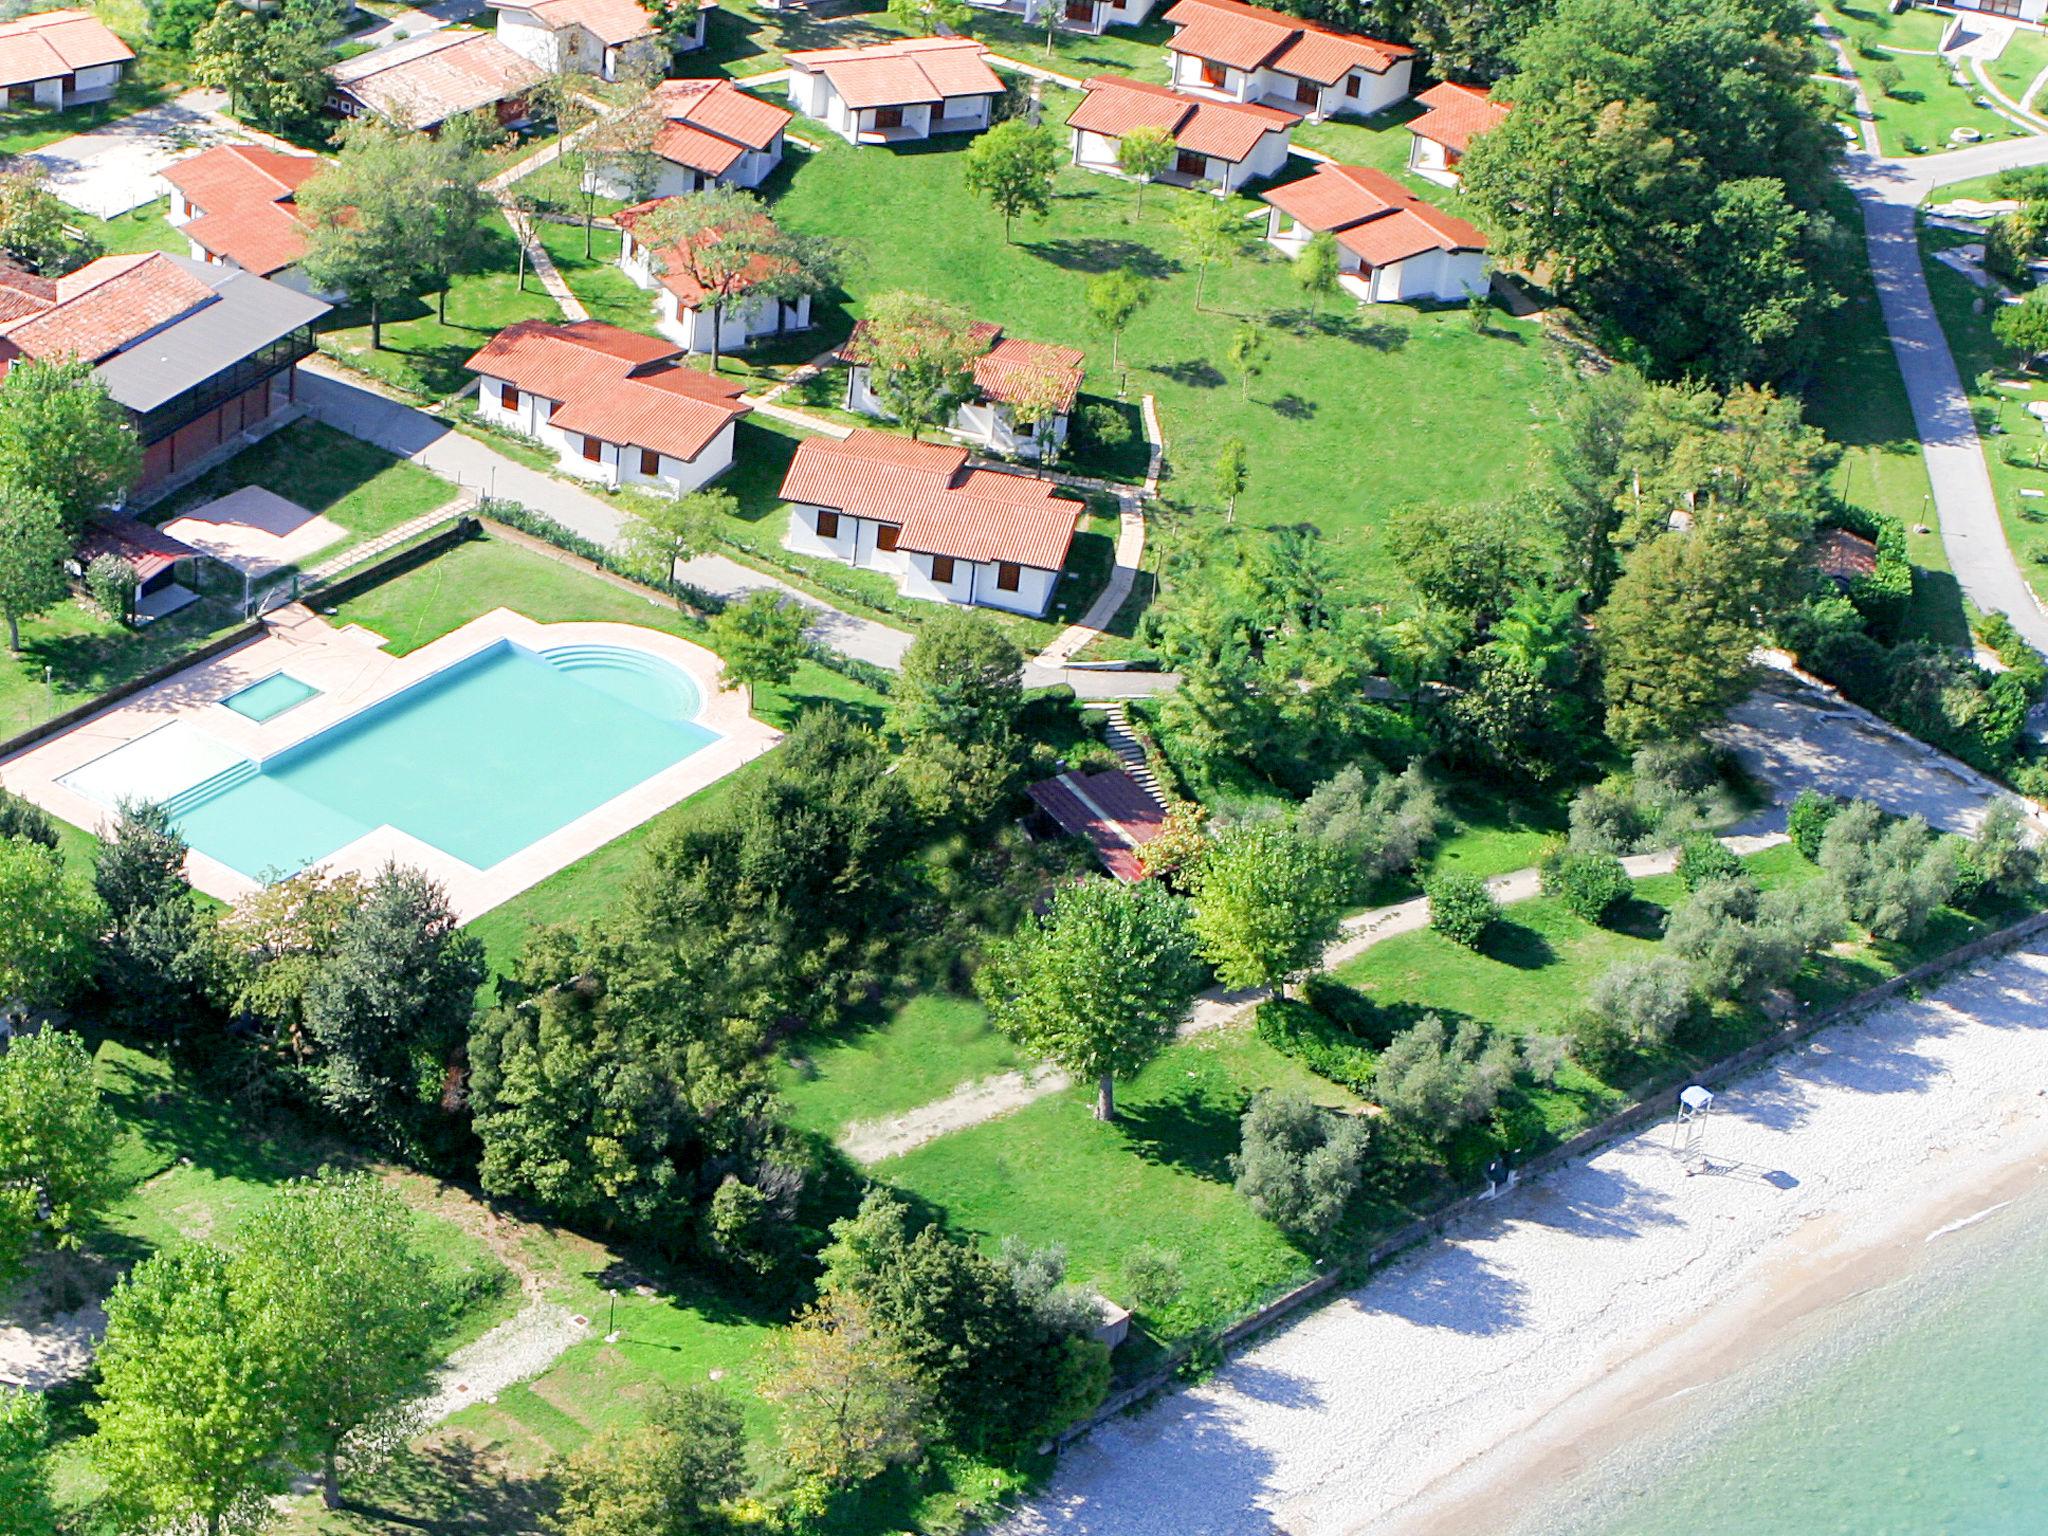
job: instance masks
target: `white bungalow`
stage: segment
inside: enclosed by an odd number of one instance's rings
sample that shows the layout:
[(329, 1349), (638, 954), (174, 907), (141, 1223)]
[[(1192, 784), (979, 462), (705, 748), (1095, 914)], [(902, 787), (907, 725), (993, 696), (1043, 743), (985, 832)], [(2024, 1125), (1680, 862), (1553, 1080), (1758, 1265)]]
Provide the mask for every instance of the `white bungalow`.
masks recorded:
[(912, 142), (943, 134), (982, 131), (993, 123), (995, 102), (1005, 93), (1004, 83), (987, 64), (988, 48), (969, 37), (929, 37), (854, 48), (797, 51), (787, 54), (789, 100), (795, 108), (856, 145)]
[[(638, 286), (653, 293), (657, 329), (693, 354), (713, 351), (714, 308), (702, 286), (689, 275), (686, 264), (669, 253), (649, 248), (639, 237), (648, 217), (665, 199), (656, 199), (621, 211), (615, 218), (621, 230), (620, 269)], [(759, 272), (750, 274), (728, 299), (717, 321), (717, 351), (740, 351), (763, 337), (810, 329), (812, 301), (808, 294), (789, 300), (748, 291), (770, 272), (765, 257), (759, 259)]]
[(565, 323), (528, 321), (506, 328), (469, 359), (466, 367), (479, 375), (478, 419), (534, 440), (556, 453), (560, 469), (609, 487), (634, 486), (680, 496), (703, 486), (732, 465), (735, 426), (751, 409), (737, 400), (743, 385), (674, 364), (680, 349), (661, 340), (596, 321)]
[(1302, 18), (1229, 0), (1180, 0), (1164, 17), (1178, 29), (1167, 45), (1171, 82), (1179, 89), (1241, 102), (1263, 102), (1291, 109), (1316, 122), (1336, 113), (1371, 116), (1408, 98), (1414, 52), (1412, 48), (1334, 29)]
[(134, 52), (87, 8), (44, 11), (0, 23), (0, 108), (27, 105), (58, 109), (111, 99)]
[(1083, 509), (1044, 480), (996, 470), (967, 468), (968, 451), (858, 428), (845, 440), (814, 436), (799, 444), (779, 493), (793, 507), (784, 546), (795, 552), (888, 572), (906, 596), (1042, 616), (1049, 606)]
[(651, 15), (635, 0), (487, 0), (497, 14), (496, 36), (510, 49), (549, 71), (587, 73), (610, 83), (628, 75), (662, 74), (672, 54), (703, 46), (707, 14), (714, 0), (703, 0), (693, 32), (671, 48), (661, 36)]
[(1485, 87), (1462, 85), (1446, 81), (1428, 88), (1415, 99), (1429, 110), (1407, 124), (1411, 137), (1409, 168), (1416, 174), (1444, 186), (1456, 188), (1462, 183), (1459, 165), (1472, 140), (1504, 120), (1509, 110), (1505, 104), (1494, 102)]
[(1488, 289), (1486, 239), (1476, 227), (1431, 205), (1376, 169), (1325, 163), (1307, 178), (1264, 192), (1263, 199), (1269, 205), (1267, 242), (1292, 260), (1316, 233), (1330, 231), (1338, 248), (1341, 286), (1364, 302), (1460, 300)]
[(1161, 179), (1184, 185), (1208, 181), (1226, 194), (1253, 180), (1279, 174), (1287, 164), (1292, 128), (1301, 120), (1297, 114), (1268, 106), (1200, 97), (1122, 76), (1096, 75), (1085, 82), (1085, 97), (1068, 118), (1073, 163), (1086, 170), (1121, 175), (1118, 159), (1122, 137), (1140, 127), (1162, 128), (1175, 142), (1175, 160)]
[[(650, 93), (650, 108), (660, 117), (650, 146), (661, 165), (648, 196), (653, 199), (684, 194), (720, 185), (757, 189), (783, 159), (786, 129), (794, 114), (741, 90), (726, 78), (711, 80), (667, 80)], [(597, 189), (605, 196), (628, 197), (632, 190), (600, 176)]]
[(1056, 24), (1060, 29), (1093, 35), (1102, 33), (1109, 25), (1135, 26), (1143, 23), (1153, 10), (1157, 0), (966, 0), (971, 6), (1017, 16), (1026, 26), (1044, 26), (1047, 5), (1052, 6), (1058, 13)]
[[(981, 322), (971, 334), (985, 349), (973, 364), (974, 395), (959, 406), (945, 431), (1001, 455), (1036, 460), (1067, 442), (1070, 418), (1085, 372), (1085, 356), (1076, 349), (1003, 337), (1000, 326)], [(849, 367), (845, 405), (848, 410), (888, 421), (895, 418), (874, 390), (865, 344), (866, 321), (857, 324), (839, 356)], [(1014, 413), (1019, 401), (1041, 398), (1054, 407), (1050, 413), (1020, 428)]]

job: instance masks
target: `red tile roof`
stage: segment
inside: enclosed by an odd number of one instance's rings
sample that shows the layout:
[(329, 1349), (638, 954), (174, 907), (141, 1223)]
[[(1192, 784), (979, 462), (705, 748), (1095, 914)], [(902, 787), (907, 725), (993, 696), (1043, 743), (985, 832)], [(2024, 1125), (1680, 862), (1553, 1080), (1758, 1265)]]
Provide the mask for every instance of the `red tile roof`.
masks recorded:
[(180, 230), (209, 253), (230, 259), (246, 270), (265, 277), (301, 259), (307, 247), (306, 231), (290, 204), (298, 189), (320, 172), (326, 162), (315, 156), (286, 154), (253, 146), (233, 145), (211, 149), (169, 167), (163, 175), (200, 213)]
[(974, 363), (974, 380), (984, 399), (1013, 405), (1040, 380), (1049, 381), (1058, 391), (1056, 411), (1070, 413), (1084, 377), (1085, 355), (1074, 348), (1006, 338)]
[(1354, 67), (1381, 75), (1400, 61), (1414, 57), (1414, 48), (1324, 26), (1318, 22), (1230, 0), (1180, 0), (1163, 17), (1179, 28), (1167, 45), (1169, 51), (1207, 59), (1249, 71), (1263, 66), (1323, 85), (1333, 85)]
[(12, 87), (63, 76), (79, 70), (129, 61), (137, 55), (87, 9), (46, 11), (0, 23), (0, 87)]
[(1258, 104), (1215, 101), (1122, 76), (1096, 75), (1085, 82), (1086, 96), (1069, 117), (1069, 126), (1117, 139), (1143, 125), (1165, 129), (1180, 148), (1237, 163), (1249, 156), (1266, 133), (1300, 123), (1300, 115)]
[[(864, 319), (856, 322), (847, 341), (837, 353), (840, 360), (849, 363), (866, 363), (870, 361), (866, 344), (868, 333), (868, 322)], [(974, 322), (968, 327), (967, 337), (970, 343), (983, 351), (995, 345), (1002, 337), (1002, 326), (989, 322)]]
[(492, 33), (453, 26), (387, 46), (328, 67), (327, 73), (337, 87), (373, 110), (414, 128), (427, 128), (463, 112), (515, 100), (545, 74), (540, 66), (516, 53)]
[(1384, 173), (1368, 167), (1346, 166), (1325, 162), (1309, 177), (1266, 191), (1262, 199), (1312, 230), (1333, 232), (1338, 242), (1358, 255), (1368, 266), (1381, 266), (1431, 251), (1481, 251), (1487, 248), (1486, 237), (1475, 226), (1430, 204)]
[(217, 300), (214, 290), (160, 252), (104, 257), (49, 284), (24, 285), (9, 279), (0, 298), (0, 338), (9, 344), (9, 351), (36, 358), (76, 356), (96, 363), (167, 324)]
[(654, 139), (655, 152), (664, 158), (713, 175), (724, 174), (745, 150), (768, 151), (794, 115), (787, 110), (740, 90), (729, 79), (667, 81), (656, 87), (650, 98), (654, 110), (666, 120)]
[(737, 400), (743, 385), (669, 365), (682, 351), (671, 343), (597, 321), (565, 323), (526, 321), (504, 329), (466, 362), (469, 369), (556, 403), (549, 417), (550, 424), (611, 442), (646, 447), (683, 460), (694, 459), (730, 424), (751, 411)]
[(1420, 93), (1415, 100), (1430, 109), (1407, 125), (1411, 134), (1441, 144), (1460, 155), (1466, 151), (1472, 138), (1497, 125), (1507, 115), (1509, 108), (1504, 104), (1494, 102), (1485, 88), (1442, 82)]
[[(686, 263), (675, 259), (682, 251), (678, 245), (648, 247), (651, 271), (661, 286), (676, 295), (682, 308), (695, 309), (705, 301), (708, 291), (689, 274)], [(659, 198), (628, 207), (615, 216), (615, 223), (639, 239), (641, 226), (652, 212), (672, 199)], [(776, 271), (777, 261), (765, 254), (755, 256), (727, 297), (744, 292)], [(703, 231), (692, 243), (694, 247), (716, 243), (722, 237), (722, 230)], [(772, 221), (763, 216), (758, 223), (772, 232)]]
[(497, 0), (498, 9), (525, 9), (550, 30), (559, 30), (571, 26), (580, 26), (606, 46), (615, 46), (656, 35), (650, 15), (634, 0), (536, 0), (527, 0), (523, 5), (516, 0)]
[(854, 110), (938, 103), (947, 98), (1003, 93), (1005, 86), (986, 63), (988, 48), (971, 38), (932, 36), (855, 48), (806, 50), (785, 54), (786, 62), (799, 71), (823, 73), (846, 105)]
[(1877, 564), (1877, 547), (1874, 541), (1838, 527), (1820, 529), (1815, 542), (1815, 561), (1822, 573), (1845, 588), (1861, 577), (1873, 575)]
[(1066, 834), (1088, 838), (1107, 871), (1119, 879), (1132, 882), (1144, 876), (1137, 850), (1162, 834), (1165, 815), (1160, 805), (1124, 771), (1116, 768), (1085, 775), (1069, 773), (1028, 786), (1027, 793)]
[(74, 555), (82, 567), (103, 554), (113, 554), (128, 562), (136, 571), (137, 579), (145, 582), (174, 566), (180, 560), (204, 558), (203, 552), (136, 518), (115, 514), (103, 514), (88, 525)]
[(784, 501), (824, 507), (899, 527), (898, 548), (983, 563), (1006, 562), (1055, 572), (1063, 566), (1082, 507), (1042, 480), (990, 470), (968, 469), (966, 448), (920, 443), (885, 433), (857, 428), (846, 440), (814, 437), (800, 443), (779, 493)]

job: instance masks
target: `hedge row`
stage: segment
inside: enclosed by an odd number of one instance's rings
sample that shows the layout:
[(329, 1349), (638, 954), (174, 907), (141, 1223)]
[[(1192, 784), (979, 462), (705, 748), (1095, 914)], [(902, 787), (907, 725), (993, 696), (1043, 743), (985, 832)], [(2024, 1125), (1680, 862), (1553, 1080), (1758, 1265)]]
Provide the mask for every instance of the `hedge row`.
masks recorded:
[(1913, 568), (1908, 554), (1906, 530), (1903, 520), (1846, 503), (1837, 505), (1828, 516), (1831, 524), (1874, 541), (1877, 550), (1874, 571), (1851, 581), (1847, 595), (1864, 619), (1880, 636), (1888, 640), (1899, 634), (1913, 595)]

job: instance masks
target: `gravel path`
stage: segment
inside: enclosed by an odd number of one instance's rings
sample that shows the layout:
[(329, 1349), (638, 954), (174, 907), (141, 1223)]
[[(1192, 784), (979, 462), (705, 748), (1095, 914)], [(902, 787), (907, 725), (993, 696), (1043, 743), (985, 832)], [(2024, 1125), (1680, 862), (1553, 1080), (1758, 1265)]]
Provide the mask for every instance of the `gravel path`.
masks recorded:
[(540, 1375), (572, 1345), (590, 1335), (590, 1324), (558, 1304), (536, 1301), (525, 1306), (517, 1315), (494, 1327), (472, 1343), (453, 1352), (437, 1375), (437, 1388), (421, 1404), (421, 1426), (436, 1424), (478, 1401), (488, 1401), (506, 1388)]

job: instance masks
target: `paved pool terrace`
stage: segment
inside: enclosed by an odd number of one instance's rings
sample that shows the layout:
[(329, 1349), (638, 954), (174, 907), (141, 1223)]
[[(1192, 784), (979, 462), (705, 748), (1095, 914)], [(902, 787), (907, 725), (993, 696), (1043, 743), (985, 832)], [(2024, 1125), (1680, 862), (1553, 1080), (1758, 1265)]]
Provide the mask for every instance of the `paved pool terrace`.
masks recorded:
[[(185, 809), (181, 820), (194, 844), (186, 874), (196, 888), (233, 904), (261, 887), (238, 843), (234, 799), (208, 800), (211, 785), (251, 778), (250, 764), (262, 764), (346, 722), (369, 730), (382, 716), (403, 714), (407, 689), (487, 669), (508, 644), (534, 656), (628, 652), (668, 665), (685, 676), (701, 700), (686, 744), (648, 759), (646, 776), (508, 852), (488, 810), (496, 794), (510, 821), (535, 809), (491, 771), (482, 745), (474, 783), (466, 779), (461, 745), (411, 775), (401, 760), (370, 805), (451, 790), (465, 801), (469, 825), (443, 840), (492, 861), (482, 867), (386, 822), (359, 831), (345, 816), (305, 832), (349, 839), (311, 861), (336, 872), (373, 873), (390, 860), (423, 869), (443, 884), (460, 919), (471, 920), (614, 839), (774, 746), (781, 734), (749, 715), (746, 693), (719, 690), (720, 661), (712, 652), (678, 637), (632, 625), (608, 623), (540, 624), (506, 608), (496, 610), (402, 657), (386, 653), (383, 638), (358, 626), (337, 627), (301, 605), (272, 614), (265, 636), (184, 672), (0, 764), (0, 783), (69, 822), (92, 830), (109, 821), (120, 796), (147, 798)], [(269, 784), (259, 778), (250, 809), (264, 811)], [(273, 700), (281, 676), (302, 685)], [(346, 799), (350, 785), (325, 785)], [(615, 776), (639, 771), (608, 763)]]

